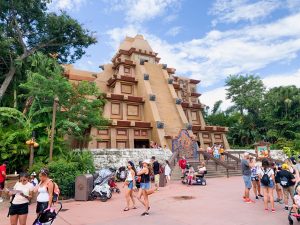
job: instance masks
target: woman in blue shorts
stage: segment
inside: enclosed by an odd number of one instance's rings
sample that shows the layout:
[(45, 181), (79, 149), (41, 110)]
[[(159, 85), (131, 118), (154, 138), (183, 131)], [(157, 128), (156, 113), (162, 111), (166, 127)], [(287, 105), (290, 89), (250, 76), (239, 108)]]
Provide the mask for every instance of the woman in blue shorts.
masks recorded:
[(275, 212), (274, 203), (274, 199), (273, 194), (275, 178), (274, 175), (274, 171), (271, 167), (270, 169), (270, 164), (268, 159), (263, 159), (262, 162), (262, 167), (259, 171), (258, 173), (260, 180), (261, 186), (263, 190), (264, 194), (264, 206), (266, 211), (268, 211), (268, 203), (270, 200), (271, 207), (271, 211), (274, 212)]
[(140, 191), (138, 197), (138, 198), (141, 202), (141, 196), (143, 196), (143, 202), (142, 202), (145, 208), (145, 212), (140, 215), (144, 216), (148, 216), (149, 214), (149, 209), (150, 209), (148, 196), (150, 193), (149, 194), (150, 186), (150, 171), (149, 167), (150, 163), (150, 160), (146, 160), (144, 161), (143, 162), (143, 167), (141, 171), (139, 171), (138, 175), (141, 176)]
[(127, 189), (125, 193), (126, 202), (127, 204), (125, 209), (123, 210), (125, 211), (129, 211), (130, 204), (130, 200), (131, 200), (133, 204), (133, 208), (131, 209), (136, 209), (134, 197), (133, 199), (133, 190), (136, 189), (136, 181), (135, 183), (136, 170), (133, 162), (129, 161), (127, 166), (128, 170), (128, 173), (123, 187), (125, 187), (125, 185), (127, 185)]

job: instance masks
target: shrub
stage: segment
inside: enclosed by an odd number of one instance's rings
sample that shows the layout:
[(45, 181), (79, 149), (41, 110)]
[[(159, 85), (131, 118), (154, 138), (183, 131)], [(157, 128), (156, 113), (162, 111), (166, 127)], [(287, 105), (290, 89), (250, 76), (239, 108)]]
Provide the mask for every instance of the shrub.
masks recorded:
[(93, 158), (92, 154), (88, 151), (72, 151), (71, 153), (65, 154), (63, 158), (59, 159), (48, 164), (44, 164), (40, 162), (33, 165), (33, 166), (29, 171), (30, 173), (34, 171), (38, 174), (41, 168), (45, 167), (49, 169), (50, 177), (58, 184), (61, 191), (61, 196), (67, 198), (74, 197), (75, 191), (75, 180), (78, 175), (84, 174), (88, 172), (93, 174), (95, 170), (93, 162)]

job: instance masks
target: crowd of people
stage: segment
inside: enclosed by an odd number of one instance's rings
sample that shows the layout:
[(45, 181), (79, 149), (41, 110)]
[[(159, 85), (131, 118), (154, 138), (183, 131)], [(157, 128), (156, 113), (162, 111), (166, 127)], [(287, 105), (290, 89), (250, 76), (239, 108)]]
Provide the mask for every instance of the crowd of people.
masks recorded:
[[(8, 162), (4, 162), (0, 167), (0, 196), (2, 196), (2, 192), (4, 192), (10, 196), (10, 205), (8, 215), (10, 218), (10, 224), (15, 225), (19, 224), (22, 225), (26, 225), (27, 217), (29, 210), (29, 205), (34, 193), (36, 193), (37, 197), (36, 214), (38, 215), (45, 211), (50, 210), (50, 208), (53, 204), (55, 200), (55, 184), (49, 176), (49, 171), (46, 169), (41, 169), (38, 174), (39, 180), (36, 177), (36, 173), (34, 172), (30, 175), (27, 173), (20, 173), (17, 181), (13, 188), (5, 188), (4, 184), (6, 179), (6, 167), (8, 164)], [(1, 198), (1, 203), (3, 200)]]
[(223, 145), (219, 144), (216, 143), (215, 145), (214, 143), (212, 147), (208, 146), (206, 150), (207, 152), (215, 158), (219, 159), (223, 161), (225, 160), (225, 149)]
[[(299, 173), (300, 171), (300, 155), (298, 159), (298, 164), (294, 157), (285, 160), (283, 164), (278, 164), (271, 161), (267, 158), (262, 159), (261, 163), (256, 161), (255, 157), (252, 157), (249, 153), (245, 153), (243, 158), (241, 162), (242, 173), (245, 186), (243, 198), (244, 202), (249, 203), (254, 203), (255, 201), (250, 198), (250, 192), (252, 188), (255, 199), (263, 198), (264, 202), (264, 210), (267, 211), (275, 212), (275, 203), (284, 204), (284, 209), (287, 210), (293, 209), (293, 213), (298, 217), (298, 209), (300, 206), (300, 186), (298, 186), (300, 179)], [(289, 200), (293, 204), (289, 205)]]
[[(127, 176), (124, 183), (123, 187), (126, 188), (125, 194), (126, 204), (124, 211), (128, 211), (131, 209), (137, 209), (136, 204), (135, 198), (144, 206), (145, 210), (140, 216), (149, 216), (150, 205), (148, 196), (159, 190), (160, 175), (164, 175), (167, 182), (169, 182), (171, 178), (171, 168), (169, 163), (166, 159), (164, 169), (162, 169), (162, 165), (156, 160), (155, 156), (152, 156), (151, 160), (146, 160), (139, 162), (139, 164), (136, 168), (132, 161), (129, 161), (127, 165)], [(154, 180), (154, 186), (151, 185), (151, 176)], [(130, 203), (132, 203), (132, 207), (130, 207)], [(133, 193), (136, 192), (137, 194)]]

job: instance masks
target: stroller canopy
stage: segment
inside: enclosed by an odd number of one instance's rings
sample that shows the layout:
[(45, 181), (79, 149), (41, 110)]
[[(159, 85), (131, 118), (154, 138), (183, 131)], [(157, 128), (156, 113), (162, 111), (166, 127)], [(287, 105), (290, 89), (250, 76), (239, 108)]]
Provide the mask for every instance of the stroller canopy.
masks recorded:
[(96, 184), (100, 184), (104, 182), (106, 180), (113, 175), (113, 172), (109, 169), (102, 169), (98, 172), (99, 176), (95, 179), (94, 183)]

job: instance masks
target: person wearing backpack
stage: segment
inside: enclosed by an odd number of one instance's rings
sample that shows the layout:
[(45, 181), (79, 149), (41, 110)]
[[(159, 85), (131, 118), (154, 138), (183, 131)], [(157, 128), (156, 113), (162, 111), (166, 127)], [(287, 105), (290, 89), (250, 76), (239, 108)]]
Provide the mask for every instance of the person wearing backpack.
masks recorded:
[(270, 200), (271, 207), (271, 211), (274, 212), (275, 212), (274, 204), (274, 200), (273, 193), (275, 177), (274, 176), (274, 171), (271, 167), (270, 169), (270, 164), (268, 159), (263, 159), (262, 162), (262, 169), (261, 167), (258, 173), (260, 180), (261, 186), (263, 190), (264, 200), (264, 205), (265, 211), (268, 211), (268, 203)]
[(36, 213), (39, 214), (48, 209), (52, 206), (54, 193), (55, 184), (49, 177), (49, 170), (44, 168), (40, 170), (39, 177), (40, 183), (36, 186), (35, 191), (36, 192), (38, 192), (37, 199)]
[(294, 193), (294, 189), (295, 181), (296, 181), (295, 177), (290, 171), (290, 169), (288, 165), (284, 163), (283, 165), (282, 163), (282, 170), (278, 172), (278, 177), (281, 187), (282, 185), (283, 191), (283, 195), (285, 207), (285, 211), (289, 209), (288, 205), (289, 195), (293, 200)]

